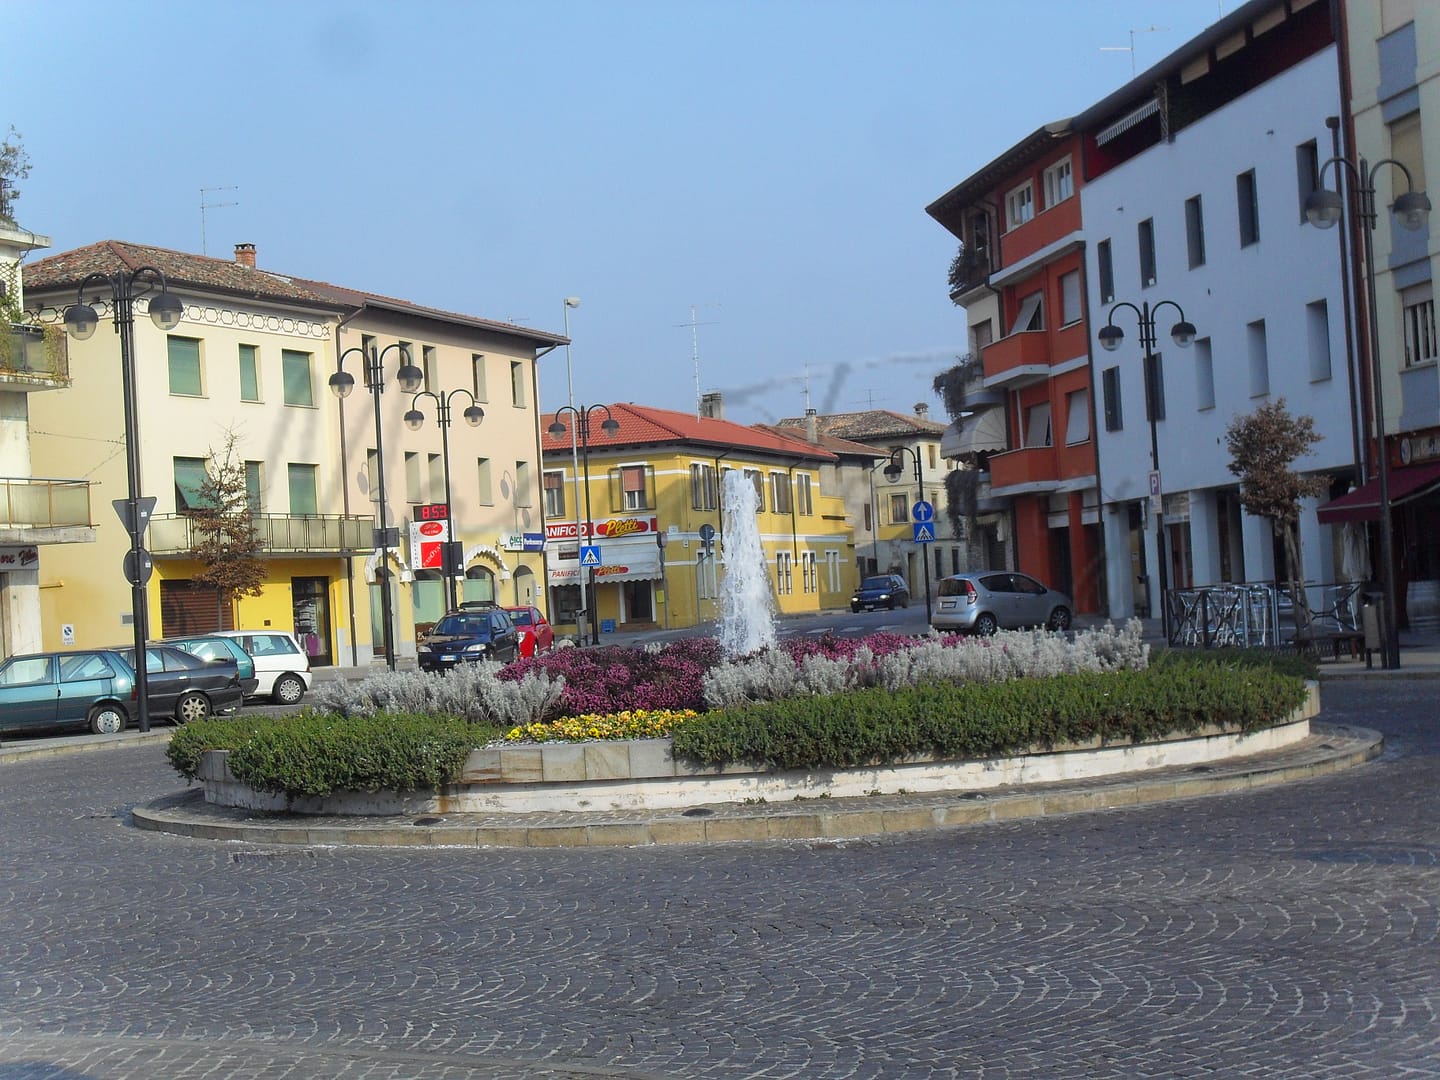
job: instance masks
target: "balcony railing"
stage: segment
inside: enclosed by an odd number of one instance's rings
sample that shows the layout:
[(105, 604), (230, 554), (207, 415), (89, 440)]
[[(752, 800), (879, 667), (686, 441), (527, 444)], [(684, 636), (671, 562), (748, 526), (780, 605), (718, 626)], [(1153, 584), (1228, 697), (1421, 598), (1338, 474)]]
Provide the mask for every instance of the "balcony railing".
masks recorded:
[(1013, 388), (1044, 380), (1049, 377), (1051, 360), (1050, 337), (1044, 330), (1018, 332), (987, 345), (982, 352), (986, 386)]
[(32, 528), (89, 527), (92, 523), (90, 508), (90, 485), (89, 481), (27, 478), (0, 478), (0, 528)]
[(51, 382), (69, 382), (68, 339), (62, 328), (47, 329), (46, 327), (5, 323), (0, 320), (0, 377), (40, 380)]
[[(345, 555), (371, 550), (374, 518), (367, 516), (343, 515), (285, 515), (259, 514), (252, 517), (264, 551), (268, 554), (322, 554)], [(194, 547), (198, 538), (194, 520), (189, 514), (156, 515), (150, 522), (147, 544), (153, 555), (185, 555)]]
[(992, 489), (1004, 489), (1024, 484), (1034, 484), (1059, 481), (1060, 473), (1055, 446), (1038, 446), (1017, 449), (991, 455), (989, 460)]

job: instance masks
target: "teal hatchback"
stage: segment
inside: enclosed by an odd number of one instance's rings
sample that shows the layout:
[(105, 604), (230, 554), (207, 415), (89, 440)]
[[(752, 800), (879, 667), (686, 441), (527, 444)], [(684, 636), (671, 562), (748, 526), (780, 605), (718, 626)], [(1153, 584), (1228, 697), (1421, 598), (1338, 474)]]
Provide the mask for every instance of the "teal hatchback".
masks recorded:
[(43, 728), (84, 724), (95, 734), (113, 734), (122, 731), (137, 708), (138, 696), (132, 669), (115, 651), (103, 649), (13, 656), (0, 663), (0, 730)]

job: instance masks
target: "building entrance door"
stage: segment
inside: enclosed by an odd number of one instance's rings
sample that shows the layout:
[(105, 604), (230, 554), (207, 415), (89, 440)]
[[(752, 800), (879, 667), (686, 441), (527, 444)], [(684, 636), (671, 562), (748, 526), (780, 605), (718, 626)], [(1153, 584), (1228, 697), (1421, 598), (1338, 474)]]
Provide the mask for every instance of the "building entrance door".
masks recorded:
[(295, 636), (307, 653), (312, 666), (330, 666), (334, 663), (331, 639), (331, 623), (329, 599), (329, 579), (325, 577), (294, 577), (292, 581), (292, 601)]

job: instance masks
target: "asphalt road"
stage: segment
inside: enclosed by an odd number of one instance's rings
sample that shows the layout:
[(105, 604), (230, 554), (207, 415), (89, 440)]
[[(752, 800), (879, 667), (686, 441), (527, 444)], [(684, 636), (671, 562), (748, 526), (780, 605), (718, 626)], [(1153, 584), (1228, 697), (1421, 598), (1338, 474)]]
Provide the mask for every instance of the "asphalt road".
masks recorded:
[(270, 849), (141, 833), (127, 824), (128, 808), (182, 788), (154, 744), (0, 766), (0, 1080), (270, 1077), (404, 1078), (755, 1077), (1440, 1077), (1440, 848), (1436, 839), (1440, 762), (1434, 680), (1327, 683), (1324, 718), (1383, 729), (1389, 748), (1379, 761), (1336, 776), (1242, 794), (868, 841), (603, 850)]

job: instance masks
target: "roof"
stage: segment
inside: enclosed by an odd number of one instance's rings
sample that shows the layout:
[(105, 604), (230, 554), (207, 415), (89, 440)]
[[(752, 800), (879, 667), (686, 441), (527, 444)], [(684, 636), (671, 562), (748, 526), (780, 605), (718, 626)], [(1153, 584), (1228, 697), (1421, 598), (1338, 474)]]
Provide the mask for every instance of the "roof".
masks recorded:
[[(816, 415), (817, 430), (826, 435), (859, 443), (865, 443), (878, 438), (912, 438), (918, 436), (940, 437), (946, 429), (946, 424), (888, 410), (869, 410), (860, 412)], [(805, 416), (781, 419), (778, 426), (806, 428)]]
[[(889, 452), (870, 445), (845, 439), (817, 431), (817, 438), (812, 442), (802, 433), (801, 437), (808, 444), (828, 451), (838, 456), (862, 457), (876, 459), (888, 456)], [(757, 424), (753, 427), (790, 439), (796, 438), (794, 425), (775, 425)], [(803, 433), (803, 419), (801, 426)]]
[[(629, 403), (588, 406), (585, 411), (589, 418), (589, 445), (592, 450), (651, 445), (682, 444), (814, 460), (820, 462), (835, 461), (836, 454), (798, 438), (788, 437), (760, 427), (750, 427), (729, 421)], [(545, 414), (541, 419), (542, 451), (546, 453), (570, 452), (571, 440), (568, 430), (575, 418), (567, 409)], [(602, 429), (607, 412), (620, 426), (613, 436)], [(567, 427), (567, 434), (552, 436), (547, 428), (558, 419)]]
[(278, 274), (230, 259), (203, 256), (111, 239), (44, 258), (25, 266), (25, 291), (35, 293), (76, 288), (87, 275), (151, 267), (163, 273), (169, 286), (179, 289), (190, 288), (250, 299), (263, 300), (339, 312), (351, 312), (369, 308), (521, 336), (546, 345), (566, 344), (565, 336), (415, 304), (411, 302), (313, 280)]
[(997, 187), (1010, 181), (1020, 169), (1043, 156), (1075, 130), (1071, 119), (1053, 121), (1037, 129), (995, 158), (926, 207), (926, 212), (941, 224), (958, 236), (959, 223), (951, 215), (971, 205)]

